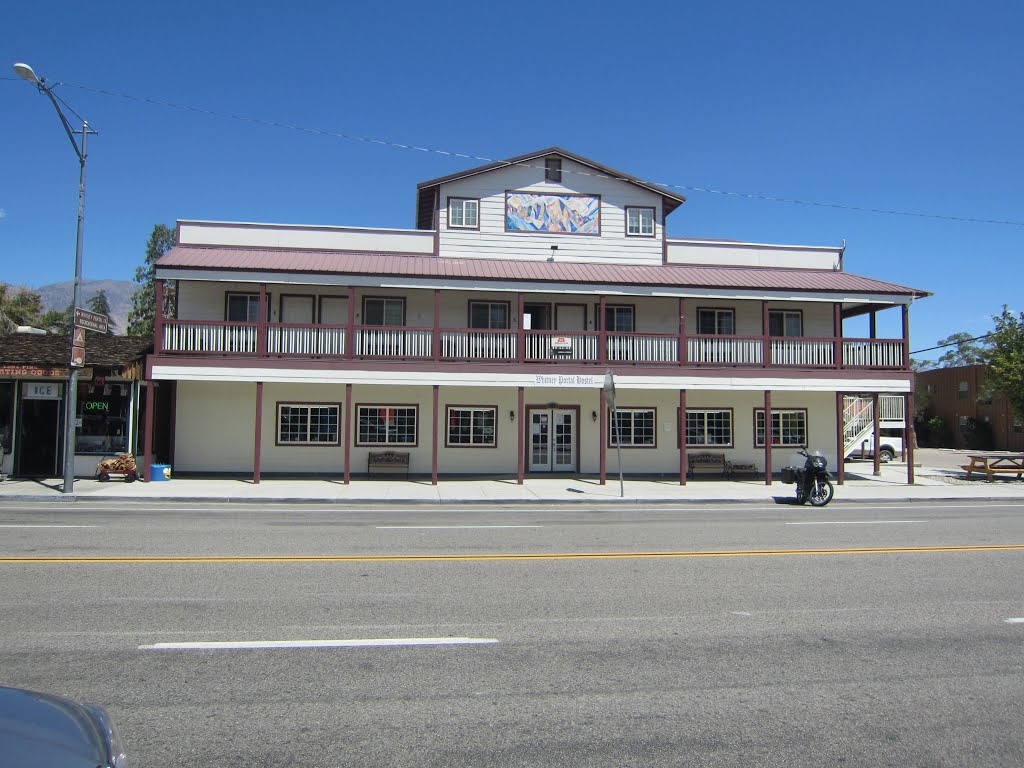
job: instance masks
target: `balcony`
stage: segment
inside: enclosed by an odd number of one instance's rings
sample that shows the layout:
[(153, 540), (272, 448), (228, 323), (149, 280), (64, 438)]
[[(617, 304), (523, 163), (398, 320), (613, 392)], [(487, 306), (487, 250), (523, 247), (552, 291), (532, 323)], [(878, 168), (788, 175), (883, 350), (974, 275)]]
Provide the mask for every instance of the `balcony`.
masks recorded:
[(502, 330), (330, 325), (307, 325), (163, 319), (157, 330), (156, 354), (231, 357), (358, 360), (391, 360), (498, 363), (565, 363), (607, 366), (700, 366), (719, 367), (906, 370), (906, 347), (903, 339), (865, 339), (657, 334), (581, 331)]

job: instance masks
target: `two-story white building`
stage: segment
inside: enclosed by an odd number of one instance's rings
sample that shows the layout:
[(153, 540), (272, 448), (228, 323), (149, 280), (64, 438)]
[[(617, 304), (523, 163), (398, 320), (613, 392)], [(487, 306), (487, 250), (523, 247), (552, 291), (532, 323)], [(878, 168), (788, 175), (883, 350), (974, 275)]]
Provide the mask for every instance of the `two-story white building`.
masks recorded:
[[(768, 481), (802, 444), (825, 452), (833, 468), (865, 428), (864, 410), (880, 395), (899, 404), (913, 393), (908, 351), (909, 304), (927, 292), (847, 273), (839, 247), (782, 246), (666, 237), (665, 222), (685, 197), (554, 147), (419, 184), (415, 230), (178, 221), (176, 246), (155, 265), (160, 307), (164, 280), (176, 284), (176, 316), (159, 319), (147, 377), (172, 384), (174, 421), (171, 457), (176, 472), (313, 474), (350, 478), (376, 469), (371, 456), (386, 452), (422, 476), (481, 474), (515, 477), (554, 472), (604, 475), (618, 446), (626, 474), (665, 474), (685, 483), (693, 454), (719, 453), (731, 464), (753, 466)], [(883, 309), (901, 313), (901, 338), (875, 338), (875, 314)], [(871, 319), (868, 338), (844, 337), (844, 319), (867, 313)], [(614, 412), (601, 389), (610, 371), (617, 387)]]

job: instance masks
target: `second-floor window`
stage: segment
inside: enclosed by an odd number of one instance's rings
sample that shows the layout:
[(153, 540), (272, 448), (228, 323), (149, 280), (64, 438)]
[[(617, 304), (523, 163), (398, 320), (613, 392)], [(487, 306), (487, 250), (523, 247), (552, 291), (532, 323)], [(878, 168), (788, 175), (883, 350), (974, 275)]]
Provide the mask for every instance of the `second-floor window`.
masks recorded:
[(969, 395), (969, 387), (968, 382), (964, 381), (960, 381), (958, 387), (958, 391), (957, 398), (961, 400), (967, 400)]
[(404, 326), (405, 300), (401, 298), (365, 297), (363, 305), (363, 324), (378, 326)]
[(230, 322), (241, 322), (245, 323), (258, 322), (259, 318), (259, 294), (241, 293), (228, 293), (226, 297), (226, 314), (225, 319)]
[(769, 326), (769, 335), (773, 337), (801, 337), (803, 334), (802, 323), (802, 312), (798, 310), (769, 310), (768, 314)]
[(505, 302), (471, 301), (470, 306), (470, 328), (479, 329), (509, 329), (510, 304)]
[(475, 199), (453, 198), (449, 198), (449, 211), (448, 224), (450, 228), (478, 229), (479, 225), (479, 200)]
[(627, 219), (626, 234), (632, 236), (640, 236), (653, 237), (655, 234), (655, 226), (654, 224), (655, 208), (627, 207), (626, 211)]
[(698, 312), (698, 334), (705, 335), (733, 335), (735, 331), (735, 314), (733, 309), (701, 308)]
[(605, 310), (604, 325), (604, 329), (610, 332), (626, 333), (630, 333), (634, 332), (635, 325), (634, 318), (634, 307), (630, 305), (606, 305)]

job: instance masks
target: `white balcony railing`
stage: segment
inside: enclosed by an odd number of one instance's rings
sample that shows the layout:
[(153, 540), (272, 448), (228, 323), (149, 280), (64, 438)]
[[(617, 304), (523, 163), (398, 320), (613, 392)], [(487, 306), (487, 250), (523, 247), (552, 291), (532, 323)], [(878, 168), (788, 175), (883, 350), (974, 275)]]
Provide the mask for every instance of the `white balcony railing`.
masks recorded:
[[(523, 331), (525, 350), (520, 350), (520, 332), (513, 330), (439, 329), (436, 359), (517, 362), (569, 361), (580, 363), (691, 365), (835, 368), (836, 339), (770, 338), (766, 346), (764, 338), (702, 335), (685, 337), (686, 358), (680, 362), (678, 334), (607, 333), (602, 343), (602, 334), (590, 331)], [(262, 329), (266, 339), (261, 342), (261, 324), (167, 319), (161, 322), (159, 353), (332, 357), (391, 359), (434, 359), (434, 328), (357, 327), (266, 323)], [(842, 368), (902, 369), (906, 366), (904, 341), (896, 339), (842, 339)]]

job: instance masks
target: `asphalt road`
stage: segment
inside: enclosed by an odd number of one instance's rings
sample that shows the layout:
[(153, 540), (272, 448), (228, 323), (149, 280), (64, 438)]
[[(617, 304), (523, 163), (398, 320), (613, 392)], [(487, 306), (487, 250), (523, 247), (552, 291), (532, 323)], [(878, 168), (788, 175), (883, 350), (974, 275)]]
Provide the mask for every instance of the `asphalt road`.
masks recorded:
[[(835, 503), (824, 509), (751, 505), (642, 509), (470, 506), (352, 510), (314, 506), (255, 508), (190, 505), (157, 508), (0, 504), (0, 681), (105, 704), (121, 727), (133, 766), (753, 766), (1014, 766), (1024, 764), (1024, 624), (1024, 504), (902, 504), (875, 506)], [(159, 644), (244, 643), (292, 641), (288, 648), (166, 647)], [(344, 647), (340, 642), (407, 642)]]

